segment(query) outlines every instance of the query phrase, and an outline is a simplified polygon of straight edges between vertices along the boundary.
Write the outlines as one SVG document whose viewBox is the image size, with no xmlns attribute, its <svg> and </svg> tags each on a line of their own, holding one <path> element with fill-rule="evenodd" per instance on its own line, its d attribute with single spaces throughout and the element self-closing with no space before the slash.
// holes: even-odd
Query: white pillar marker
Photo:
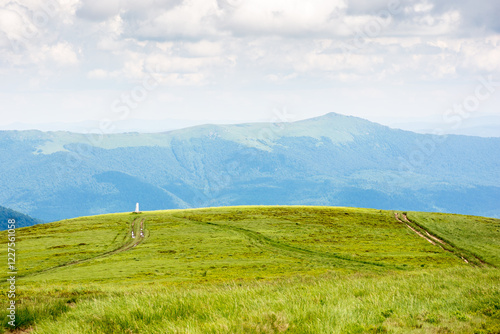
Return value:
<svg viewBox="0 0 500 334">
<path fill-rule="evenodd" d="M 136 203 L 136 207 L 135 212 L 138 213 L 139 213 L 139 203 Z"/>
</svg>

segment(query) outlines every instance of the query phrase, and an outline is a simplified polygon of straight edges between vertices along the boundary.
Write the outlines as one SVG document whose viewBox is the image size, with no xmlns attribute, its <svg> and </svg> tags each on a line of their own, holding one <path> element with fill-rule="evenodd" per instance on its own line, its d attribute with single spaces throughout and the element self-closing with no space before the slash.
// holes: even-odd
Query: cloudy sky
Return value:
<svg viewBox="0 0 500 334">
<path fill-rule="evenodd" d="M 0 128 L 9 128 L 10 124 L 95 121 L 117 123 L 129 120 L 186 120 L 194 122 L 297 120 L 334 112 L 362 117 L 385 124 L 435 122 L 457 129 L 479 119 L 490 120 L 500 115 L 500 1 L 432 0 L 63 0 L 0 0 Z"/>
</svg>

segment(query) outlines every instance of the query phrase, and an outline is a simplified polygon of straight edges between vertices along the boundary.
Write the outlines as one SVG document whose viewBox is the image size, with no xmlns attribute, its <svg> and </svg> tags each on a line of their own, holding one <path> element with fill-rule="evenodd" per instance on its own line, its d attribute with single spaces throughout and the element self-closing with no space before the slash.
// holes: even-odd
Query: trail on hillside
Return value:
<svg viewBox="0 0 500 334">
<path fill-rule="evenodd" d="M 320 262 L 325 262 L 334 267 L 350 268 L 360 269 L 360 267 L 372 266 L 381 268 L 402 269 L 407 269 L 398 266 L 382 263 L 378 263 L 355 259 L 346 255 L 334 253 L 325 253 L 301 248 L 280 242 L 274 240 L 265 236 L 258 232 L 238 227 L 225 224 L 219 224 L 211 222 L 205 222 L 177 217 L 175 218 L 185 222 L 214 227 L 227 230 L 230 230 L 243 235 L 257 246 L 263 249 L 286 256 L 306 260 L 312 260 Z"/>
<path fill-rule="evenodd" d="M 405 213 L 401 214 L 402 220 L 397 213 L 395 213 L 395 219 L 399 222 L 406 225 L 410 229 L 416 234 L 420 237 L 426 240 L 433 245 L 437 246 L 443 250 L 451 253 L 458 257 L 466 263 L 470 264 L 472 259 L 468 258 L 460 249 L 446 242 L 440 238 L 435 235 L 431 234 L 426 228 L 421 225 L 414 222 L 409 219 Z M 484 265 L 487 264 L 476 256 L 472 254 L 475 260 L 471 263 L 476 263 L 478 262 Z"/>
<path fill-rule="evenodd" d="M 427 237 L 415 229 L 407 223 L 403 221 L 399 218 L 398 213 L 395 213 L 395 217 L 397 221 L 404 224 L 415 233 L 420 237 L 424 239 L 430 243 L 434 245 L 436 245 L 436 243 L 432 240 Z M 434 238 L 432 239 L 438 240 L 437 238 L 433 236 L 431 237 L 429 233 L 426 231 L 429 236 L 429 237 Z M 406 215 L 403 214 L 404 219 L 407 221 Z M 442 246 L 438 245 L 441 249 L 445 250 Z"/>
<path fill-rule="evenodd" d="M 130 224 L 130 231 L 126 234 L 130 234 L 130 238 L 127 238 L 124 244 L 113 250 L 103 253 L 94 256 L 89 258 L 73 261 L 52 267 L 35 272 L 24 275 L 20 275 L 19 277 L 24 277 L 33 276 L 53 270 L 60 268 L 66 267 L 91 261 L 111 256 L 115 254 L 130 250 L 138 245 L 144 241 L 147 233 L 144 230 L 144 223 L 147 218 L 137 218 Z M 141 222 L 136 224 L 139 220 Z"/>
</svg>

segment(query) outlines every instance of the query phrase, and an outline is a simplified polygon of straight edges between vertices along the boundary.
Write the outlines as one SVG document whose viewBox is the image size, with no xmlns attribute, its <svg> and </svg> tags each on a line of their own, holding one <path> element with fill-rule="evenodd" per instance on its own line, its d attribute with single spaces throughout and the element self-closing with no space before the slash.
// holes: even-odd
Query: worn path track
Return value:
<svg viewBox="0 0 500 334">
<path fill-rule="evenodd" d="M 395 219 L 399 222 L 404 224 L 416 234 L 420 237 L 426 240 L 430 243 L 440 248 L 445 251 L 452 253 L 468 264 L 471 262 L 463 253 L 460 249 L 451 245 L 440 238 L 432 234 L 426 229 L 424 227 L 409 220 L 406 214 L 401 214 L 402 220 L 397 213 L 395 213 Z M 474 256 L 474 260 L 478 261 L 482 264 L 486 264 L 478 258 Z"/>
<path fill-rule="evenodd" d="M 126 239 L 125 243 L 119 247 L 113 250 L 103 253 L 94 256 L 89 258 L 73 261 L 45 269 L 25 275 L 20 275 L 19 277 L 33 276 L 60 268 L 67 267 L 73 265 L 79 264 L 103 258 L 122 252 L 129 250 L 135 247 L 144 241 L 145 237 L 146 238 L 144 230 L 144 222 L 146 218 L 142 218 L 138 224 L 140 217 L 131 222 L 130 231 L 126 234 L 130 234 L 130 237 Z"/>
</svg>

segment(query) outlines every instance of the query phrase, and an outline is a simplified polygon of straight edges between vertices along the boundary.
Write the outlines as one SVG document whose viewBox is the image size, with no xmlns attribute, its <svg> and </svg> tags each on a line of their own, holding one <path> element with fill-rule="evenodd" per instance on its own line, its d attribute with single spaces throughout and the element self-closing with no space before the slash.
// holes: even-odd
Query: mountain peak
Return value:
<svg viewBox="0 0 500 334">
<path fill-rule="evenodd" d="M 351 117 L 345 115 L 333 112 L 330 112 L 319 116 L 308 118 L 307 118 L 301 121 L 320 120 L 325 120 L 342 118 Z M 298 122 L 300 122 L 299 120 Z"/>
<path fill-rule="evenodd" d="M 341 114 L 334 112 L 331 112 L 327 113 L 319 117 L 346 117 L 347 117 L 349 116 Z"/>
</svg>

